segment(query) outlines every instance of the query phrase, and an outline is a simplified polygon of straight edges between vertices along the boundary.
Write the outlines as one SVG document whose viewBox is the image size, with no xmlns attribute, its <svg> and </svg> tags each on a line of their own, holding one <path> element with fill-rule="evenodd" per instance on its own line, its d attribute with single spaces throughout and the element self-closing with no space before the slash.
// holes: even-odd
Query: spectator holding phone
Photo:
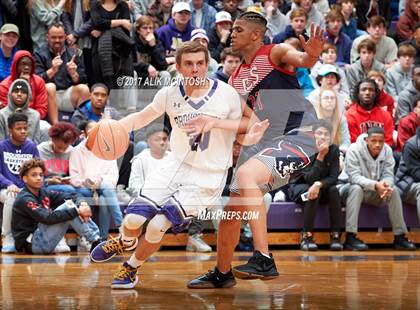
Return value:
<svg viewBox="0 0 420 310">
<path fill-rule="evenodd" d="M 71 194 L 76 193 L 76 188 L 70 184 L 69 169 L 69 162 L 70 154 L 73 149 L 72 145 L 78 137 L 79 135 L 78 131 L 73 124 L 66 122 L 57 122 L 49 129 L 48 134 L 50 138 L 50 141 L 46 141 L 38 145 L 38 150 L 41 158 L 44 162 L 46 168 L 45 172 L 45 181 L 46 189 L 59 191 Z"/>
</svg>

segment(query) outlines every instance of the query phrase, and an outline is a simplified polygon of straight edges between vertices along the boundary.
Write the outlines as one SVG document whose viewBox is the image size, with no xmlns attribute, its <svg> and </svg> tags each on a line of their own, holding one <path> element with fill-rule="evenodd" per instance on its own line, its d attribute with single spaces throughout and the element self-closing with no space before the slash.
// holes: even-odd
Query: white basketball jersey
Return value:
<svg viewBox="0 0 420 310">
<path fill-rule="evenodd" d="M 153 109 L 160 113 L 166 112 L 169 116 L 172 128 L 170 143 L 173 156 L 182 162 L 201 169 L 218 170 L 225 170 L 232 165 L 232 146 L 235 139 L 236 133 L 231 131 L 215 128 L 208 132 L 198 136 L 190 137 L 182 130 L 186 123 L 198 115 L 202 114 L 221 119 L 234 119 L 239 120 L 242 116 L 240 96 L 233 87 L 219 80 L 210 80 L 210 87 L 205 95 L 201 97 L 193 98 L 187 96 L 182 85 L 174 85 L 163 88 L 156 94 L 151 105 Z"/>
</svg>

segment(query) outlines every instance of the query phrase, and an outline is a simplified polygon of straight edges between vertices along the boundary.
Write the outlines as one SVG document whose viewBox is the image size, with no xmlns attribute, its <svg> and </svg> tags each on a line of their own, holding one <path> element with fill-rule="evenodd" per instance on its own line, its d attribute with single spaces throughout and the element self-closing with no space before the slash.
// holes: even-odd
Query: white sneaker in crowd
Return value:
<svg viewBox="0 0 420 310">
<path fill-rule="evenodd" d="M 54 251 L 54 253 L 69 253 L 71 250 L 69 246 L 68 246 L 66 242 L 65 237 L 63 237 L 59 242 L 55 248 Z"/>
<path fill-rule="evenodd" d="M 90 252 L 92 245 L 86 238 L 85 236 L 78 236 L 77 239 L 77 252 Z"/>
<path fill-rule="evenodd" d="M 10 234 L 3 236 L 2 241 L 2 248 L 1 252 L 4 253 L 15 253 L 16 251 L 14 240 L 12 235 Z"/>
<path fill-rule="evenodd" d="M 201 239 L 202 234 L 196 234 L 189 236 L 188 239 L 186 250 L 190 252 L 211 252 L 212 250 L 212 248 Z"/>
</svg>

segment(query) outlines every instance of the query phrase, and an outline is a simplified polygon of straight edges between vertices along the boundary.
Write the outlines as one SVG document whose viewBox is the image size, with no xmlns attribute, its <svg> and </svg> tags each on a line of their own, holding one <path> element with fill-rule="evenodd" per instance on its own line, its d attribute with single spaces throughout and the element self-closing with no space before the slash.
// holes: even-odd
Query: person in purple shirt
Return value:
<svg viewBox="0 0 420 310">
<path fill-rule="evenodd" d="M 172 11 L 172 19 L 169 20 L 167 25 L 165 25 L 157 29 L 157 33 L 158 37 L 162 42 L 168 57 L 169 56 L 172 56 L 181 43 L 191 40 L 191 32 L 194 28 L 191 24 L 191 10 L 189 5 L 185 2 L 178 2 L 173 6 Z M 173 58 L 173 60 L 168 62 L 170 64 L 175 62 Z"/>
<path fill-rule="evenodd" d="M 35 143 L 28 139 L 28 119 L 27 115 L 19 112 L 15 112 L 8 117 L 8 123 L 10 138 L 4 140 L 0 142 L 0 200 L 3 204 L 2 241 L 2 253 L 12 253 L 16 251 L 11 229 L 12 213 L 13 204 L 16 196 L 25 185 L 19 176 L 19 170 L 22 163 L 34 157 L 40 157 Z"/>
</svg>

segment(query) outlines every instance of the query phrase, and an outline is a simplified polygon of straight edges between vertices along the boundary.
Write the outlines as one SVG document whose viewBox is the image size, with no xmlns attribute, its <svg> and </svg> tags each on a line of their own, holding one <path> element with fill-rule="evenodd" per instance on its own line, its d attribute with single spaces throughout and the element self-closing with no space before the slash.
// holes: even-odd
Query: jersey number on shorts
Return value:
<svg viewBox="0 0 420 310">
<path fill-rule="evenodd" d="M 191 151 L 198 151 L 198 147 L 202 151 L 206 150 L 208 147 L 209 146 L 210 132 L 207 132 L 203 134 L 201 132 L 199 135 L 190 137 L 189 143 L 191 147 Z"/>
</svg>

